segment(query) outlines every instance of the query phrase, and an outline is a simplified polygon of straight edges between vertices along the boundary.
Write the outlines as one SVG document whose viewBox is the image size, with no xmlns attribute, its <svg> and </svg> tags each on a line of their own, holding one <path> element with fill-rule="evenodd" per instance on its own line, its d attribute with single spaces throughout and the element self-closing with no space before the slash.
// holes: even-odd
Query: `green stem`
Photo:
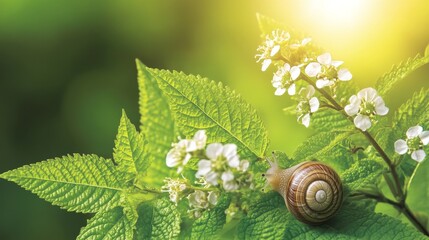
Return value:
<svg viewBox="0 0 429 240">
<path fill-rule="evenodd" d="M 404 214 L 413 224 L 417 229 L 429 237 L 429 232 L 422 223 L 421 224 L 414 215 L 406 204 L 406 197 L 400 183 L 398 174 L 396 170 L 395 166 L 386 153 L 368 131 L 363 131 L 359 129 L 359 130 L 366 138 L 379 154 L 386 163 L 387 164 L 395 182 L 395 184 L 397 191 L 391 189 L 392 192 L 399 192 L 399 203 L 384 197 L 379 200 L 389 204 L 390 204 L 402 210 Z M 344 109 L 333 97 L 328 94 L 325 90 L 317 88 L 314 82 L 309 79 L 308 77 L 304 76 L 304 80 L 314 87 L 320 93 L 334 106 L 337 111 L 341 112 L 344 117 L 353 123 L 353 118 L 345 113 Z"/>
<path fill-rule="evenodd" d="M 398 202 L 396 202 L 388 198 L 383 195 L 375 195 L 367 193 L 360 193 L 357 195 L 362 195 L 367 198 L 376 200 L 376 201 L 389 204 L 396 208 L 397 209 L 406 216 L 413 225 L 421 232 L 427 236 L 429 236 L 429 232 L 419 221 L 409 208 L 407 204 L 403 204 Z M 355 195 L 350 195 L 353 196 Z"/>
<path fill-rule="evenodd" d="M 420 162 L 419 162 L 413 172 L 408 182 L 407 186 L 405 190 L 405 194 L 403 195 L 407 196 L 408 191 L 411 185 L 411 181 L 412 182 L 419 167 L 421 165 Z"/>
</svg>

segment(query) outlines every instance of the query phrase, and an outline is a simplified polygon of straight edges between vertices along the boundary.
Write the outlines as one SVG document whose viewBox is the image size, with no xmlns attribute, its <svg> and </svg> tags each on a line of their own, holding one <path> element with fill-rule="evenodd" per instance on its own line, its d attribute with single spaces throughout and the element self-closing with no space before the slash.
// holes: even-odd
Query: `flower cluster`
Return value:
<svg viewBox="0 0 429 240">
<path fill-rule="evenodd" d="M 172 144 L 172 149 L 167 153 L 166 160 L 167 167 L 178 167 L 178 173 L 185 171 L 182 176 L 185 179 L 175 179 L 167 178 L 164 180 L 165 184 L 160 190 L 169 194 L 170 200 L 176 204 L 183 198 L 188 199 L 189 205 L 189 212 L 191 216 L 197 218 L 201 215 L 202 211 L 210 208 L 216 205 L 221 190 L 228 192 L 237 191 L 244 188 L 249 189 L 253 188 L 253 176 L 248 170 L 251 163 L 247 160 L 240 160 L 237 150 L 237 146 L 233 144 L 212 143 L 207 145 L 207 136 L 204 130 L 197 131 L 192 139 L 179 139 L 179 142 Z M 193 172 L 198 181 L 194 182 L 200 186 L 194 186 L 184 177 L 189 171 Z M 192 162 L 191 167 L 185 169 L 186 165 Z M 199 171 L 194 171 L 195 163 Z M 198 161 L 189 161 L 194 158 Z"/>
<path fill-rule="evenodd" d="M 272 80 L 272 86 L 276 89 L 274 95 L 281 96 L 286 92 L 291 96 L 295 96 L 298 92 L 297 101 L 297 115 L 298 121 L 307 127 L 309 126 L 311 115 L 319 109 L 320 104 L 318 98 L 315 94 L 314 86 L 320 89 L 328 86 L 334 92 L 339 81 L 348 81 L 352 79 L 352 74 L 345 68 L 339 68 L 344 62 L 332 60 L 331 53 L 325 53 L 320 55 L 316 55 L 317 49 L 312 45 L 311 38 L 295 39 L 287 32 L 276 30 L 267 35 L 263 43 L 258 47 L 257 62 L 262 62 L 262 71 L 266 71 L 270 65 L 277 66 L 277 70 L 274 74 Z M 302 84 L 298 84 L 299 80 L 304 80 Z"/>
<path fill-rule="evenodd" d="M 198 170 L 196 174 L 197 179 L 203 177 L 209 185 L 217 186 L 220 184 L 225 191 L 233 191 L 237 190 L 241 187 L 251 187 L 251 182 L 252 178 L 250 174 L 246 173 L 249 167 L 249 161 L 245 160 L 240 160 L 237 151 L 237 146 L 234 144 L 229 144 L 223 145 L 219 143 L 212 143 L 207 146 L 206 153 L 208 159 L 203 159 L 198 162 Z"/>
<path fill-rule="evenodd" d="M 374 119 L 376 115 L 383 116 L 387 114 L 389 110 L 385 105 L 384 101 L 381 97 L 377 95 L 377 91 L 372 88 L 365 88 L 358 92 L 358 94 L 351 96 L 349 100 L 350 104 L 345 106 L 344 111 L 350 116 L 354 116 L 354 122 L 355 126 L 363 131 L 365 131 L 370 128 Z"/>
<path fill-rule="evenodd" d="M 422 127 L 417 125 L 409 128 L 406 133 L 406 140 L 401 139 L 397 140 L 394 144 L 395 151 L 399 154 L 402 155 L 407 153 L 411 155 L 411 158 L 418 162 L 424 161 L 426 154 L 422 147 L 429 144 L 429 131 L 423 131 Z"/>
<path fill-rule="evenodd" d="M 172 146 L 173 147 L 168 153 L 166 157 L 166 165 L 169 167 L 178 167 L 178 173 L 182 172 L 184 167 L 192 157 L 192 153 L 196 152 L 196 151 L 204 149 L 205 145 L 206 145 L 207 137 L 204 130 L 199 130 L 194 135 L 193 139 L 179 139 L 179 143 L 173 143 Z"/>
</svg>

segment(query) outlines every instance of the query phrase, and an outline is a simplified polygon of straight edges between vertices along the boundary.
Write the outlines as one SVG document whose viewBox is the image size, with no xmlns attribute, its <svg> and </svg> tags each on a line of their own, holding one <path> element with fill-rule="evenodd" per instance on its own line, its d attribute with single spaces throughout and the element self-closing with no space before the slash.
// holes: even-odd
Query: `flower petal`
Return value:
<svg viewBox="0 0 429 240">
<path fill-rule="evenodd" d="M 262 64 L 261 70 L 264 71 L 266 71 L 272 62 L 272 60 L 270 59 L 265 59 Z"/>
<path fill-rule="evenodd" d="M 313 62 L 307 65 L 305 69 L 305 73 L 310 77 L 314 77 L 321 72 L 321 65 L 319 63 Z"/>
<path fill-rule="evenodd" d="M 405 154 L 408 150 L 408 146 L 405 140 L 401 139 L 397 140 L 394 144 L 395 152 L 396 152 L 401 155 Z"/>
<path fill-rule="evenodd" d="M 337 67 L 341 66 L 344 62 L 342 61 L 332 61 L 331 64 L 332 66 Z"/>
<path fill-rule="evenodd" d="M 211 171 L 211 161 L 203 159 L 198 162 L 198 170 L 196 174 L 196 177 L 200 177 L 204 176 L 209 172 Z"/>
<path fill-rule="evenodd" d="M 180 155 L 177 151 L 177 149 L 173 148 L 167 153 L 166 160 L 166 165 L 171 168 L 172 167 L 178 166 L 182 161 L 181 157 L 180 159 Z"/>
<path fill-rule="evenodd" d="M 218 173 L 214 172 L 210 172 L 204 176 L 207 182 L 212 185 L 215 186 L 219 185 L 218 184 L 217 179 L 218 181 Z"/>
<path fill-rule="evenodd" d="M 309 99 L 313 96 L 315 92 L 315 88 L 313 86 L 309 85 L 306 89 L 305 93 L 305 97 L 308 99 Z"/>
<path fill-rule="evenodd" d="M 361 102 L 359 98 L 355 95 L 351 96 L 350 99 L 349 98 L 350 104 L 345 106 L 344 110 L 349 116 L 353 116 L 357 114 L 359 111 L 360 104 Z"/>
<path fill-rule="evenodd" d="M 234 144 L 227 144 L 223 146 L 223 150 L 222 154 L 228 159 L 237 155 L 237 146 Z"/>
<path fill-rule="evenodd" d="M 250 162 L 247 160 L 242 160 L 241 162 L 240 160 L 239 169 L 239 170 L 244 172 L 247 171 L 250 165 Z"/>
<path fill-rule="evenodd" d="M 333 85 L 334 83 L 335 82 L 327 79 L 320 79 L 316 81 L 316 85 L 318 89 L 319 87 L 319 89 L 324 87 Z"/>
<path fill-rule="evenodd" d="M 417 161 L 418 162 L 419 162 L 423 161 L 426 156 L 426 152 L 425 154 L 424 150 L 420 149 L 418 150 L 417 150 L 413 152 L 412 151 L 411 158 Z"/>
<path fill-rule="evenodd" d="M 270 55 L 271 57 L 275 55 L 279 52 L 280 48 L 280 45 L 275 45 L 271 50 Z"/>
<path fill-rule="evenodd" d="M 376 98 L 377 94 L 377 91 L 373 88 L 366 88 L 361 90 L 360 90 L 357 95 L 359 99 L 365 99 L 367 101 L 372 101 Z"/>
<path fill-rule="evenodd" d="M 309 100 L 310 110 L 311 113 L 316 112 L 319 108 L 319 104 L 320 106 L 319 100 L 315 97 L 313 97 Z"/>
<path fill-rule="evenodd" d="M 204 130 L 200 130 L 196 132 L 193 138 L 194 142 L 195 141 L 197 149 L 203 149 L 205 147 L 207 139 L 206 131 Z"/>
<path fill-rule="evenodd" d="M 208 145 L 206 149 L 206 153 L 207 157 L 211 159 L 215 159 L 222 154 L 223 149 L 223 145 L 219 143 L 212 143 Z"/>
<path fill-rule="evenodd" d="M 408 139 L 410 139 L 414 138 L 418 136 L 423 132 L 423 128 L 422 127 L 417 125 L 417 126 L 410 127 L 407 131 L 406 134 Z"/>
<path fill-rule="evenodd" d="M 419 136 L 423 144 L 424 145 L 425 145 L 429 144 L 429 131 L 426 131 L 422 132 Z"/>
<path fill-rule="evenodd" d="M 306 127 L 308 127 L 310 123 L 310 114 L 308 113 L 304 115 L 301 120 L 303 125 Z"/>
<path fill-rule="evenodd" d="M 292 83 L 288 89 L 288 94 L 292 96 L 296 94 L 296 86 L 293 82 L 293 85 Z"/>
<path fill-rule="evenodd" d="M 232 168 L 238 168 L 239 166 L 240 161 L 238 156 L 237 155 L 232 157 L 231 157 L 227 160 L 228 166 L 230 166 Z"/>
<path fill-rule="evenodd" d="M 339 80 L 344 81 L 348 81 L 352 79 L 352 75 L 350 71 L 348 69 L 342 68 L 344 69 L 340 69 L 337 74 Z"/>
<path fill-rule="evenodd" d="M 296 66 L 295 66 L 291 68 L 290 71 L 291 79 L 294 80 L 295 80 L 299 77 L 300 73 L 300 68 Z"/>
<path fill-rule="evenodd" d="M 227 171 L 223 173 L 222 174 L 221 179 L 225 182 L 232 181 L 234 178 L 234 176 L 232 172 L 231 171 Z"/>
<path fill-rule="evenodd" d="M 283 95 L 285 93 L 286 89 L 284 88 L 277 88 L 274 94 L 274 95 L 279 96 Z"/>
<path fill-rule="evenodd" d="M 317 61 L 322 64 L 325 65 L 331 65 L 332 57 L 331 59 L 331 54 L 329 53 L 325 53 L 317 57 Z"/>
<path fill-rule="evenodd" d="M 291 68 L 289 64 L 287 63 L 285 63 L 282 69 L 284 75 L 286 72 L 289 72 Z"/>
<path fill-rule="evenodd" d="M 390 109 L 386 107 L 384 102 L 382 98 L 379 96 L 377 97 L 376 97 L 374 101 L 375 105 L 375 110 L 377 115 L 383 116 L 387 114 L 389 110 Z"/>
<path fill-rule="evenodd" d="M 310 38 L 305 38 L 301 41 L 301 45 L 305 45 L 309 43 L 312 39 Z"/>
<path fill-rule="evenodd" d="M 212 191 L 210 193 L 209 191 L 208 197 L 207 197 L 210 204 L 215 205 L 217 204 L 218 200 L 218 194 L 216 192 Z"/>
<path fill-rule="evenodd" d="M 371 127 L 371 121 L 369 117 L 365 115 L 358 114 L 354 119 L 354 122 L 355 126 L 363 131 L 365 131 L 369 128 Z"/>
</svg>

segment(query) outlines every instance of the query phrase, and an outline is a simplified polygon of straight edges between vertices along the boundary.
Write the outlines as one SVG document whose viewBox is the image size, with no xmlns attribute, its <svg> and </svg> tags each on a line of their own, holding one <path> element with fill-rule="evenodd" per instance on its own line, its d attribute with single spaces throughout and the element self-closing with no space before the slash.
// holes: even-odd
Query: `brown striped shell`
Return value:
<svg viewBox="0 0 429 240">
<path fill-rule="evenodd" d="M 266 175 L 269 182 L 275 190 L 281 194 L 285 200 L 286 205 L 289 211 L 300 221 L 309 224 L 320 224 L 331 218 L 338 210 L 341 206 L 343 195 L 342 183 L 338 175 L 333 169 L 326 165 L 316 161 L 307 161 L 288 169 L 280 169 L 273 163 Z"/>
</svg>

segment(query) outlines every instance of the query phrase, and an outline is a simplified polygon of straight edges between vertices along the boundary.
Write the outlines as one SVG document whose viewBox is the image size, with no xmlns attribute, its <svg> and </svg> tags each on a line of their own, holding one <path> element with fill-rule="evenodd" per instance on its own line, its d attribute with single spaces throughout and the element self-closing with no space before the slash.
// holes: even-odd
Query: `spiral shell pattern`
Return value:
<svg viewBox="0 0 429 240">
<path fill-rule="evenodd" d="M 290 212 L 299 220 L 308 224 L 316 224 L 324 222 L 333 216 L 341 206 L 342 200 L 342 183 L 337 173 L 330 167 L 319 162 L 309 161 L 301 164 L 294 170 L 286 186 L 284 194 L 286 205 Z"/>
</svg>

